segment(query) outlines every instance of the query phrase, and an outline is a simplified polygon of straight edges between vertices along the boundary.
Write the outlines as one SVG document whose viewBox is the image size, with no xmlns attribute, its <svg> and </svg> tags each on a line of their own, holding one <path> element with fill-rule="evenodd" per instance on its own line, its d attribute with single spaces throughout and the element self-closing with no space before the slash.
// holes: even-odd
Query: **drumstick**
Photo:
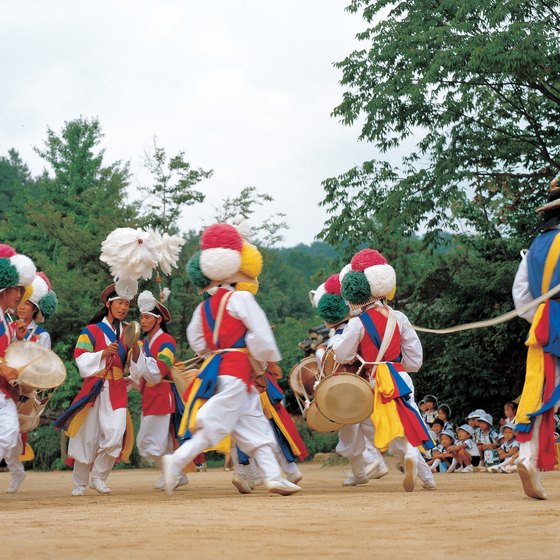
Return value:
<svg viewBox="0 0 560 560">
<path fill-rule="evenodd" d="M 15 368 L 18 373 L 18 375 L 25 369 L 35 362 L 44 357 L 45 356 L 41 354 L 37 356 L 28 363 L 26 365 L 22 366 L 19 368 Z"/>
</svg>

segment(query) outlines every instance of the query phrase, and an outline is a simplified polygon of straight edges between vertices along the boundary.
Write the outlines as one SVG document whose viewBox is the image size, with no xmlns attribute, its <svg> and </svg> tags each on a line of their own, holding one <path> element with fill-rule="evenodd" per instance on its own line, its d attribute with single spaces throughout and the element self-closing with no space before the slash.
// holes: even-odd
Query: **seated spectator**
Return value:
<svg viewBox="0 0 560 560">
<path fill-rule="evenodd" d="M 433 422 L 437 416 L 437 407 L 438 405 L 436 396 L 431 395 L 427 395 L 423 398 L 426 408 L 422 416 L 426 424 L 431 427 Z"/>
<path fill-rule="evenodd" d="M 436 418 L 433 423 L 431 429 L 430 434 L 434 440 L 438 443 L 439 443 L 439 437 L 441 432 L 445 429 L 444 424 L 444 423 L 441 419 L 437 418 Z"/>
<path fill-rule="evenodd" d="M 428 464 L 433 472 L 453 472 L 450 468 L 453 462 L 453 455 L 446 449 L 454 444 L 454 433 L 449 430 L 443 430 L 440 434 L 440 443 L 432 449 L 432 460 Z"/>
<path fill-rule="evenodd" d="M 450 406 L 443 402 L 438 408 L 438 418 L 443 421 L 444 424 L 443 429 L 453 431 L 453 425 L 450 420 L 451 412 Z"/>
<path fill-rule="evenodd" d="M 487 470 L 494 473 L 498 472 L 511 473 L 516 471 L 515 462 L 519 455 L 519 444 L 515 437 L 515 425 L 512 423 L 506 423 L 503 427 L 503 437 L 497 451 L 500 459 L 500 464 L 489 467 Z"/>
<path fill-rule="evenodd" d="M 468 425 L 472 427 L 474 431 L 473 440 L 478 443 L 478 438 L 480 433 L 479 422 L 479 418 L 486 412 L 482 409 L 476 409 L 467 416 L 467 421 Z"/>
<path fill-rule="evenodd" d="M 472 427 L 467 424 L 463 424 L 458 430 L 457 433 L 458 441 L 446 448 L 446 451 L 450 452 L 459 466 L 454 470 L 457 472 L 470 473 L 474 471 L 474 467 L 479 465 L 480 459 L 480 453 L 476 443 L 473 440 L 474 431 Z"/>
<path fill-rule="evenodd" d="M 477 440 L 477 444 L 480 454 L 484 461 L 484 466 L 487 467 L 492 466 L 499 463 L 499 459 L 497 451 L 496 451 L 499 446 L 499 433 L 493 426 L 493 420 L 490 414 L 486 413 L 486 414 L 481 415 L 478 421 L 480 431 Z"/>
<path fill-rule="evenodd" d="M 515 420 L 517 409 L 517 404 L 511 401 L 504 404 L 504 417 L 500 419 L 500 426 L 504 426 L 506 423 L 515 424 Z"/>
</svg>

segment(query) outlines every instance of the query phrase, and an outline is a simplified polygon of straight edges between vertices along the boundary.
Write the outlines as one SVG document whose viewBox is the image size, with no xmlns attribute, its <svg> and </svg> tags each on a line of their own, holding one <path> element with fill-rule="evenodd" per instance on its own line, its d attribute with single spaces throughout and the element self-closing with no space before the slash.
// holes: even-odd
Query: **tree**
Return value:
<svg viewBox="0 0 560 560">
<path fill-rule="evenodd" d="M 535 207 L 542 202 L 547 181 L 560 170 L 560 82 L 558 33 L 560 29 L 560 2 L 537 0 L 487 0 L 436 2 L 421 0 L 353 0 L 347 8 L 351 13 L 361 11 L 368 27 L 357 37 L 366 44 L 335 65 L 342 70 L 342 83 L 346 88 L 342 102 L 332 113 L 345 124 L 361 123 L 361 139 L 372 143 L 383 153 L 398 149 L 406 140 L 415 139 L 415 148 L 396 166 L 382 160 L 371 160 L 323 183 L 326 193 L 323 204 L 331 215 L 319 237 L 332 243 L 343 233 L 354 246 L 365 231 L 375 236 L 380 230 L 410 234 L 424 229 L 427 241 L 436 241 L 441 230 L 476 231 L 494 239 L 506 235 L 525 235 L 536 225 Z"/>
<path fill-rule="evenodd" d="M 201 168 L 195 169 L 186 161 L 184 152 L 180 152 L 176 155 L 168 158 L 165 149 L 158 146 L 154 139 L 154 154 L 146 154 L 145 166 L 153 176 L 153 185 L 141 189 L 147 196 L 148 210 L 144 217 L 144 223 L 168 233 L 177 228 L 177 221 L 183 208 L 203 201 L 206 196 L 195 188 L 203 179 L 211 178 L 213 170 L 206 171 Z"/>
<path fill-rule="evenodd" d="M 250 186 L 243 188 L 238 196 L 224 198 L 216 212 L 213 220 L 219 223 L 231 222 L 237 216 L 241 216 L 246 220 L 250 221 L 259 208 L 266 204 L 275 201 L 273 197 L 266 193 L 259 193 L 255 187 Z M 272 247 L 285 239 L 281 232 L 287 228 L 287 224 L 284 220 L 286 214 L 279 212 L 271 214 L 268 214 L 266 220 L 259 225 L 251 224 L 251 241 L 257 245 L 265 247 Z"/>
<path fill-rule="evenodd" d="M 18 152 L 13 149 L 9 149 L 7 157 L 0 157 L 0 222 L 5 216 L 6 210 L 11 203 L 13 198 L 18 191 L 30 188 L 32 181 L 30 172 L 28 167 L 21 159 Z"/>
</svg>

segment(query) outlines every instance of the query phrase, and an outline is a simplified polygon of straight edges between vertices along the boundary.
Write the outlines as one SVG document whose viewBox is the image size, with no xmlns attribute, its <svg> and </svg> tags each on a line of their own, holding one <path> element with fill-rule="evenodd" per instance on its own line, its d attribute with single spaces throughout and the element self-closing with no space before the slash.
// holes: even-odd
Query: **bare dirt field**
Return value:
<svg viewBox="0 0 560 560">
<path fill-rule="evenodd" d="M 210 559 L 343 558 L 474 558 L 557 558 L 560 550 L 560 472 L 544 474 L 549 501 L 535 501 L 524 496 L 518 476 L 482 473 L 437 475 L 438 491 L 425 491 L 419 483 L 413 494 L 402 491 L 402 475 L 394 468 L 394 460 L 389 459 L 390 475 L 361 487 L 345 488 L 340 485 L 344 475 L 345 466 L 326 467 L 313 463 L 303 465 L 303 492 L 290 497 L 274 496 L 259 488 L 249 496 L 240 496 L 231 484 L 231 473 L 216 469 L 189 475 L 190 485 L 177 490 L 171 498 L 151 488 L 158 474 L 152 470 L 120 470 L 112 473 L 108 481 L 114 493 L 103 497 L 90 489 L 85 497 L 71 498 L 70 472 L 29 473 L 19 493 L 0 495 L 1 534 L 0 555 L 1 560 L 32 558 L 127 560 L 182 558 L 200 560 Z M 0 472 L 0 488 L 7 488 L 9 474 Z"/>
</svg>

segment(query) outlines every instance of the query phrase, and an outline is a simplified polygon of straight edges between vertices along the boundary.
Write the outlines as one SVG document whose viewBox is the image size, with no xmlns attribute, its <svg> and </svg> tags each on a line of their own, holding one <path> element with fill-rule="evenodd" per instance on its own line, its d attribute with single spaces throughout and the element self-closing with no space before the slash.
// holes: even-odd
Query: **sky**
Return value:
<svg viewBox="0 0 560 560">
<path fill-rule="evenodd" d="M 0 93 L 0 156 L 14 147 L 36 175 L 45 165 L 32 148 L 43 144 L 48 126 L 59 132 L 65 122 L 81 116 L 99 118 L 104 134 L 105 162 L 129 161 L 132 174 L 131 196 L 138 196 L 138 187 L 150 181 L 144 166 L 145 153 L 151 149 L 154 137 L 170 156 L 182 150 L 192 166 L 215 170 L 212 178 L 200 184 L 207 202 L 184 211 L 179 225 L 184 229 L 198 229 L 210 220 L 223 197 L 237 195 L 244 186 L 253 186 L 276 199 L 255 217 L 258 222 L 273 212 L 286 213 L 285 246 L 312 242 L 327 217 L 324 209 L 318 206 L 323 197 L 321 182 L 379 154 L 369 144 L 358 142 L 359 126 L 345 127 L 329 114 L 342 99 L 341 72 L 332 66 L 360 46 L 354 35 L 366 26 L 360 15 L 344 11 L 350 0 L 212 0 L 96 0 L 92 2 L 73 0 L 0 0 L 0 67 L 4 78 Z"/>
</svg>

